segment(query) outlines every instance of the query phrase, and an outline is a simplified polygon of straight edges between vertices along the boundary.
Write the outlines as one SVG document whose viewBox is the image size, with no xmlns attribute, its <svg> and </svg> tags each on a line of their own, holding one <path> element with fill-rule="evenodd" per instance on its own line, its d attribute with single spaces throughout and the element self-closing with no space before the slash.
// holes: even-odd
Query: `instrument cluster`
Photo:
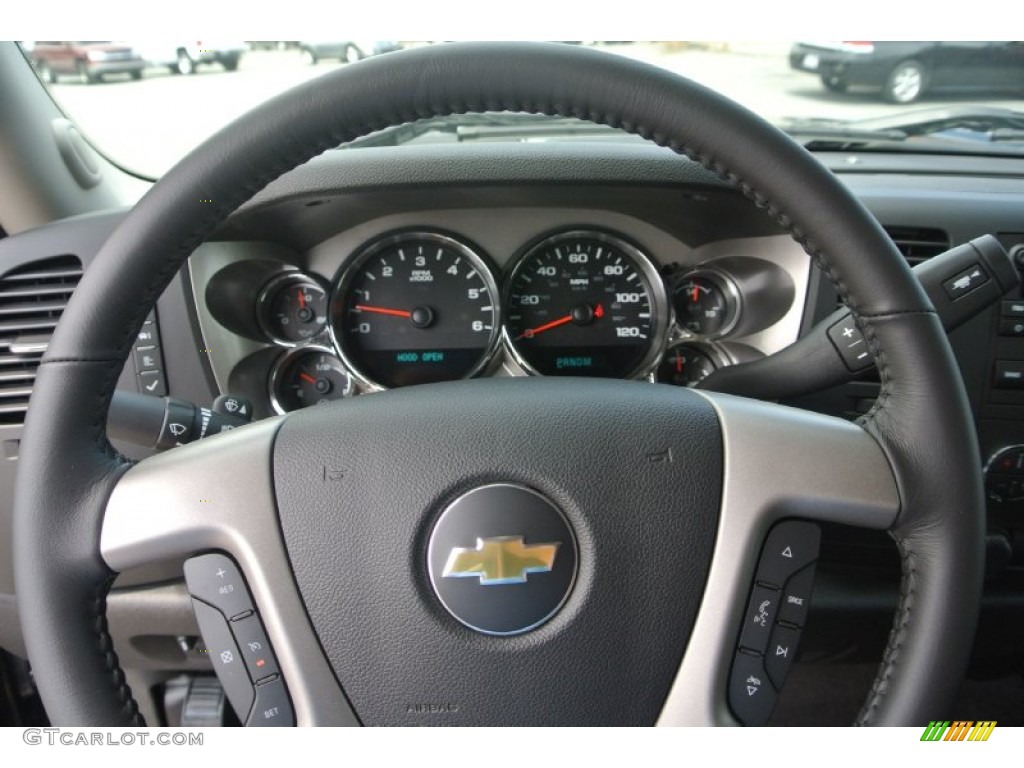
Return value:
<svg viewBox="0 0 1024 768">
<path fill-rule="evenodd" d="M 693 387 L 716 368 L 759 356 L 758 350 L 735 340 L 768 327 L 777 317 L 747 310 L 760 294 L 785 292 L 787 274 L 771 262 L 749 256 L 725 257 L 700 265 L 660 264 L 633 241 L 615 232 L 588 227 L 550 231 L 522 247 L 501 272 L 483 250 L 468 239 L 442 230 L 414 229 L 391 232 L 367 242 L 349 256 L 331 280 L 293 268 L 264 273 L 255 295 L 259 339 L 282 350 L 269 369 L 269 400 L 274 410 L 282 413 L 364 392 L 485 375 L 528 375 L 606 377 L 655 381 Z M 780 305 L 776 295 L 767 303 Z"/>
</svg>

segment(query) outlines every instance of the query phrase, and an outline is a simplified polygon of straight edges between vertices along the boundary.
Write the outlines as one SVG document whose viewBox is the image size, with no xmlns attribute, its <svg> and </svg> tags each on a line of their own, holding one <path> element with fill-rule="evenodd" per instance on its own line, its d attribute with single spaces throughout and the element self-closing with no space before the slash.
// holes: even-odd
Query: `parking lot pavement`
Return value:
<svg viewBox="0 0 1024 768">
<path fill-rule="evenodd" d="M 165 69 L 149 69 L 142 80 L 118 79 L 89 86 L 67 77 L 53 87 L 54 95 L 96 145 L 126 167 L 157 176 L 204 139 L 257 104 L 289 88 L 347 64 L 325 60 L 314 66 L 303 65 L 296 50 L 280 51 L 251 51 L 243 57 L 238 72 L 226 72 L 218 65 L 205 66 L 192 76 L 172 75 Z M 655 43 L 600 46 L 610 52 L 652 63 L 693 79 L 736 100 L 772 121 L 793 117 L 867 118 L 909 108 L 882 103 L 876 94 L 867 92 L 827 93 L 815 76 L 789 70 L 786 43 L 674 45 Z M 982 102 L 1024 110 L 1024 100 L 989 94 L 925 99 L 911 108 L 959 105 Z"/>
</svg>

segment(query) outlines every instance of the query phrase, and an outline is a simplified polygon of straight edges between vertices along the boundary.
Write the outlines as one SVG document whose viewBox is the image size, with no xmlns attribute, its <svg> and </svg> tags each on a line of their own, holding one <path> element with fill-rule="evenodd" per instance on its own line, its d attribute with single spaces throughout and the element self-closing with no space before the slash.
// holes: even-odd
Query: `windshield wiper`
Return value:
<svg viewBox="0 0 1024 768">
<path fill-rule="evenodd" d="M 515 113 L 473 113 L 452 117 L 430 118 L 383 129 L 341 145 L 342 149 L 395 146 L 416 142 L 429 141 L 433 143 L 455 143 L 469 141 L 537 141 L 580 137 L 630 139 L 630 135 L 613 128 L 577 119 Z"/>
<path fill-rule="evenodd" d="M 811 150 L 826 151 L 844 151 L 864 149 L 884 149 L 892 143 L 901 144 L 900 149 L 963 151 L 986 151 L 983 145 L 997 143 L 1024 143 L 1024 113 L 1004 108 L 974 106 L 966 107 L 925 109 L 852 121 L 816 120 L 796 120 L 785 123 L 780 127 Z"/>
<path fill-rule="evenodd" d="M 899 130 L 911 137 L 946 135 L 953 131 L 965 131 L 974 134 L 971 138 L 984 141 L 1002 140 L 1007 137 L 1024 131 L 1024 113 L 1006 108 L 978 106 L 937 108 L 913 111 L 856 121 L 855 125 L 864 128 L 880 130 Z"/>
<path fill-rule="evenodd" d="M 786 133 L 800 141 L 806 149 L 813 151 L 847 151 L 873 147 L 887 143 L 898 143 L 906 140 L 907 134 L 900 130 L 890 129 L 885 130 L 860 128 L 845 124 L 828 121 L 807 120 L 780 125 Z"/>
</svg>

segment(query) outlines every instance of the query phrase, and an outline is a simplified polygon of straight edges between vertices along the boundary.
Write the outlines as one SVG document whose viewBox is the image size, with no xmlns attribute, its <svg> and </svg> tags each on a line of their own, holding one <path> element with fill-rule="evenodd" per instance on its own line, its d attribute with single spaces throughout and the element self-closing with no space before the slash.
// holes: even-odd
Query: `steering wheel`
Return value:
<svg viewBox="0 0 1024 768">
<path fill-rule="evenodd" d="M 725 692 L 764 537 L 782 519 L 832 521 L 891 532 L 902 557 L 902 591 L 889 642 L 859 724 L 909 725 L 943 717 L 967 660 L 980 599 L 983 539 L 980 464 L 967 401 L 945 334 L 927 298 L 878 224 L 827 170 L 778 130 L 724 97 L 664 70 L 590 50 L 552 44 L 452 44 L 377 57 L 328 74 L 269 101 L 213 136 L 156 183 L 109 238 L 70 301 L 39 370 L 22 440 L 15 514 L 15 565 L 22 630 L 43 701 L 53 723 L 125 726 L 141 721 L 106 628 L 105 597 L 116 572 L 150 562 L 219 550 L 237 561 L 274 649 L 299 724 L 563 724 L 732 724 Z M 882 378 L 875 407 L 856 424 L 764 402 L 630 382 L 570 379 L 474 380 L 394 390 L 258 423 L 133 464 L 110 447 L 104 425 L 115 382 L 146 314 L 190 253 L 233 211 L 279 175 L 331 147 L 379 128 L 421 118 L 493 109 L 577 117 L 625 129 L 686 155 L 727 180 L 791 233 L 831 279 L 862 331 Z M 471 551 L 498 541 L 504 558 L 521 557 L 518 597 L 505 600 L 490 571 L 445 581 L 436 575 L 447 557 Z M 544 597 L 544 577 L 560 575 L 562 592 Z M 438 579 L 468 592 L 436 594 Z"/>
</svg>

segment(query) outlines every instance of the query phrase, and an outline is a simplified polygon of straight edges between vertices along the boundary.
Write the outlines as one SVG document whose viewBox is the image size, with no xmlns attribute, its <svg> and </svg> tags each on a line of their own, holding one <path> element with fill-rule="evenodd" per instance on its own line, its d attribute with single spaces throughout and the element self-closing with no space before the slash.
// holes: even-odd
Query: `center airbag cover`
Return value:
<svg viewBox="0 0 1024 768">
<path fill-rule="evenodd" d="M 448 506 L 437 521 L 430 536 L 427 557 L 431 584 L 440 602 L 461 623 L 484 634 L 501 635 L 519 634 L 536 628 L 552 617 L 566 600 L 574 582 L 577 562 L 575 537 L 563 515 L 550 501 L 531 489 L 509 484 L 489 484 L 469 491 Z"/>
<path fill-rule="evenodd" d="M 658 717 L 687 643 L 702 595 L 717 526 L 722 476 L 722 441 L 715 410 L 701 396 L 673 387 L 636 382 L 535 378 L 483 380 L 421 386 L 364 396 L 291 414 L 280 428 L 274 451 L 274 475 L 283 535 L 302 597 L 327 657 L 359 718 L 367 725 L 652 725 Z M 522 570 L 527 582 L 565 568 L 564 603 L 535 607 L 537 623 L 511 619 L 516 636 L 481 635 L 450 614 L 430 582 L 431 567 L 441 570 L 453 550 L 474 547 L 473 539 L 444 545 L 432 559 L 427 546 L 445 511 L 478 488 L 511 487 L 537 496 L 567 528 L 534 533 L 496 526 L 496 516 L 472 536 L 493 540 L 522 537 L 524 547 L 566 540 L 575 543 L 574 563 L 540 549 L 538 562 Z M 450 582 L 492 591 L 477 578 L 449 578 Z"/>
</svg>

